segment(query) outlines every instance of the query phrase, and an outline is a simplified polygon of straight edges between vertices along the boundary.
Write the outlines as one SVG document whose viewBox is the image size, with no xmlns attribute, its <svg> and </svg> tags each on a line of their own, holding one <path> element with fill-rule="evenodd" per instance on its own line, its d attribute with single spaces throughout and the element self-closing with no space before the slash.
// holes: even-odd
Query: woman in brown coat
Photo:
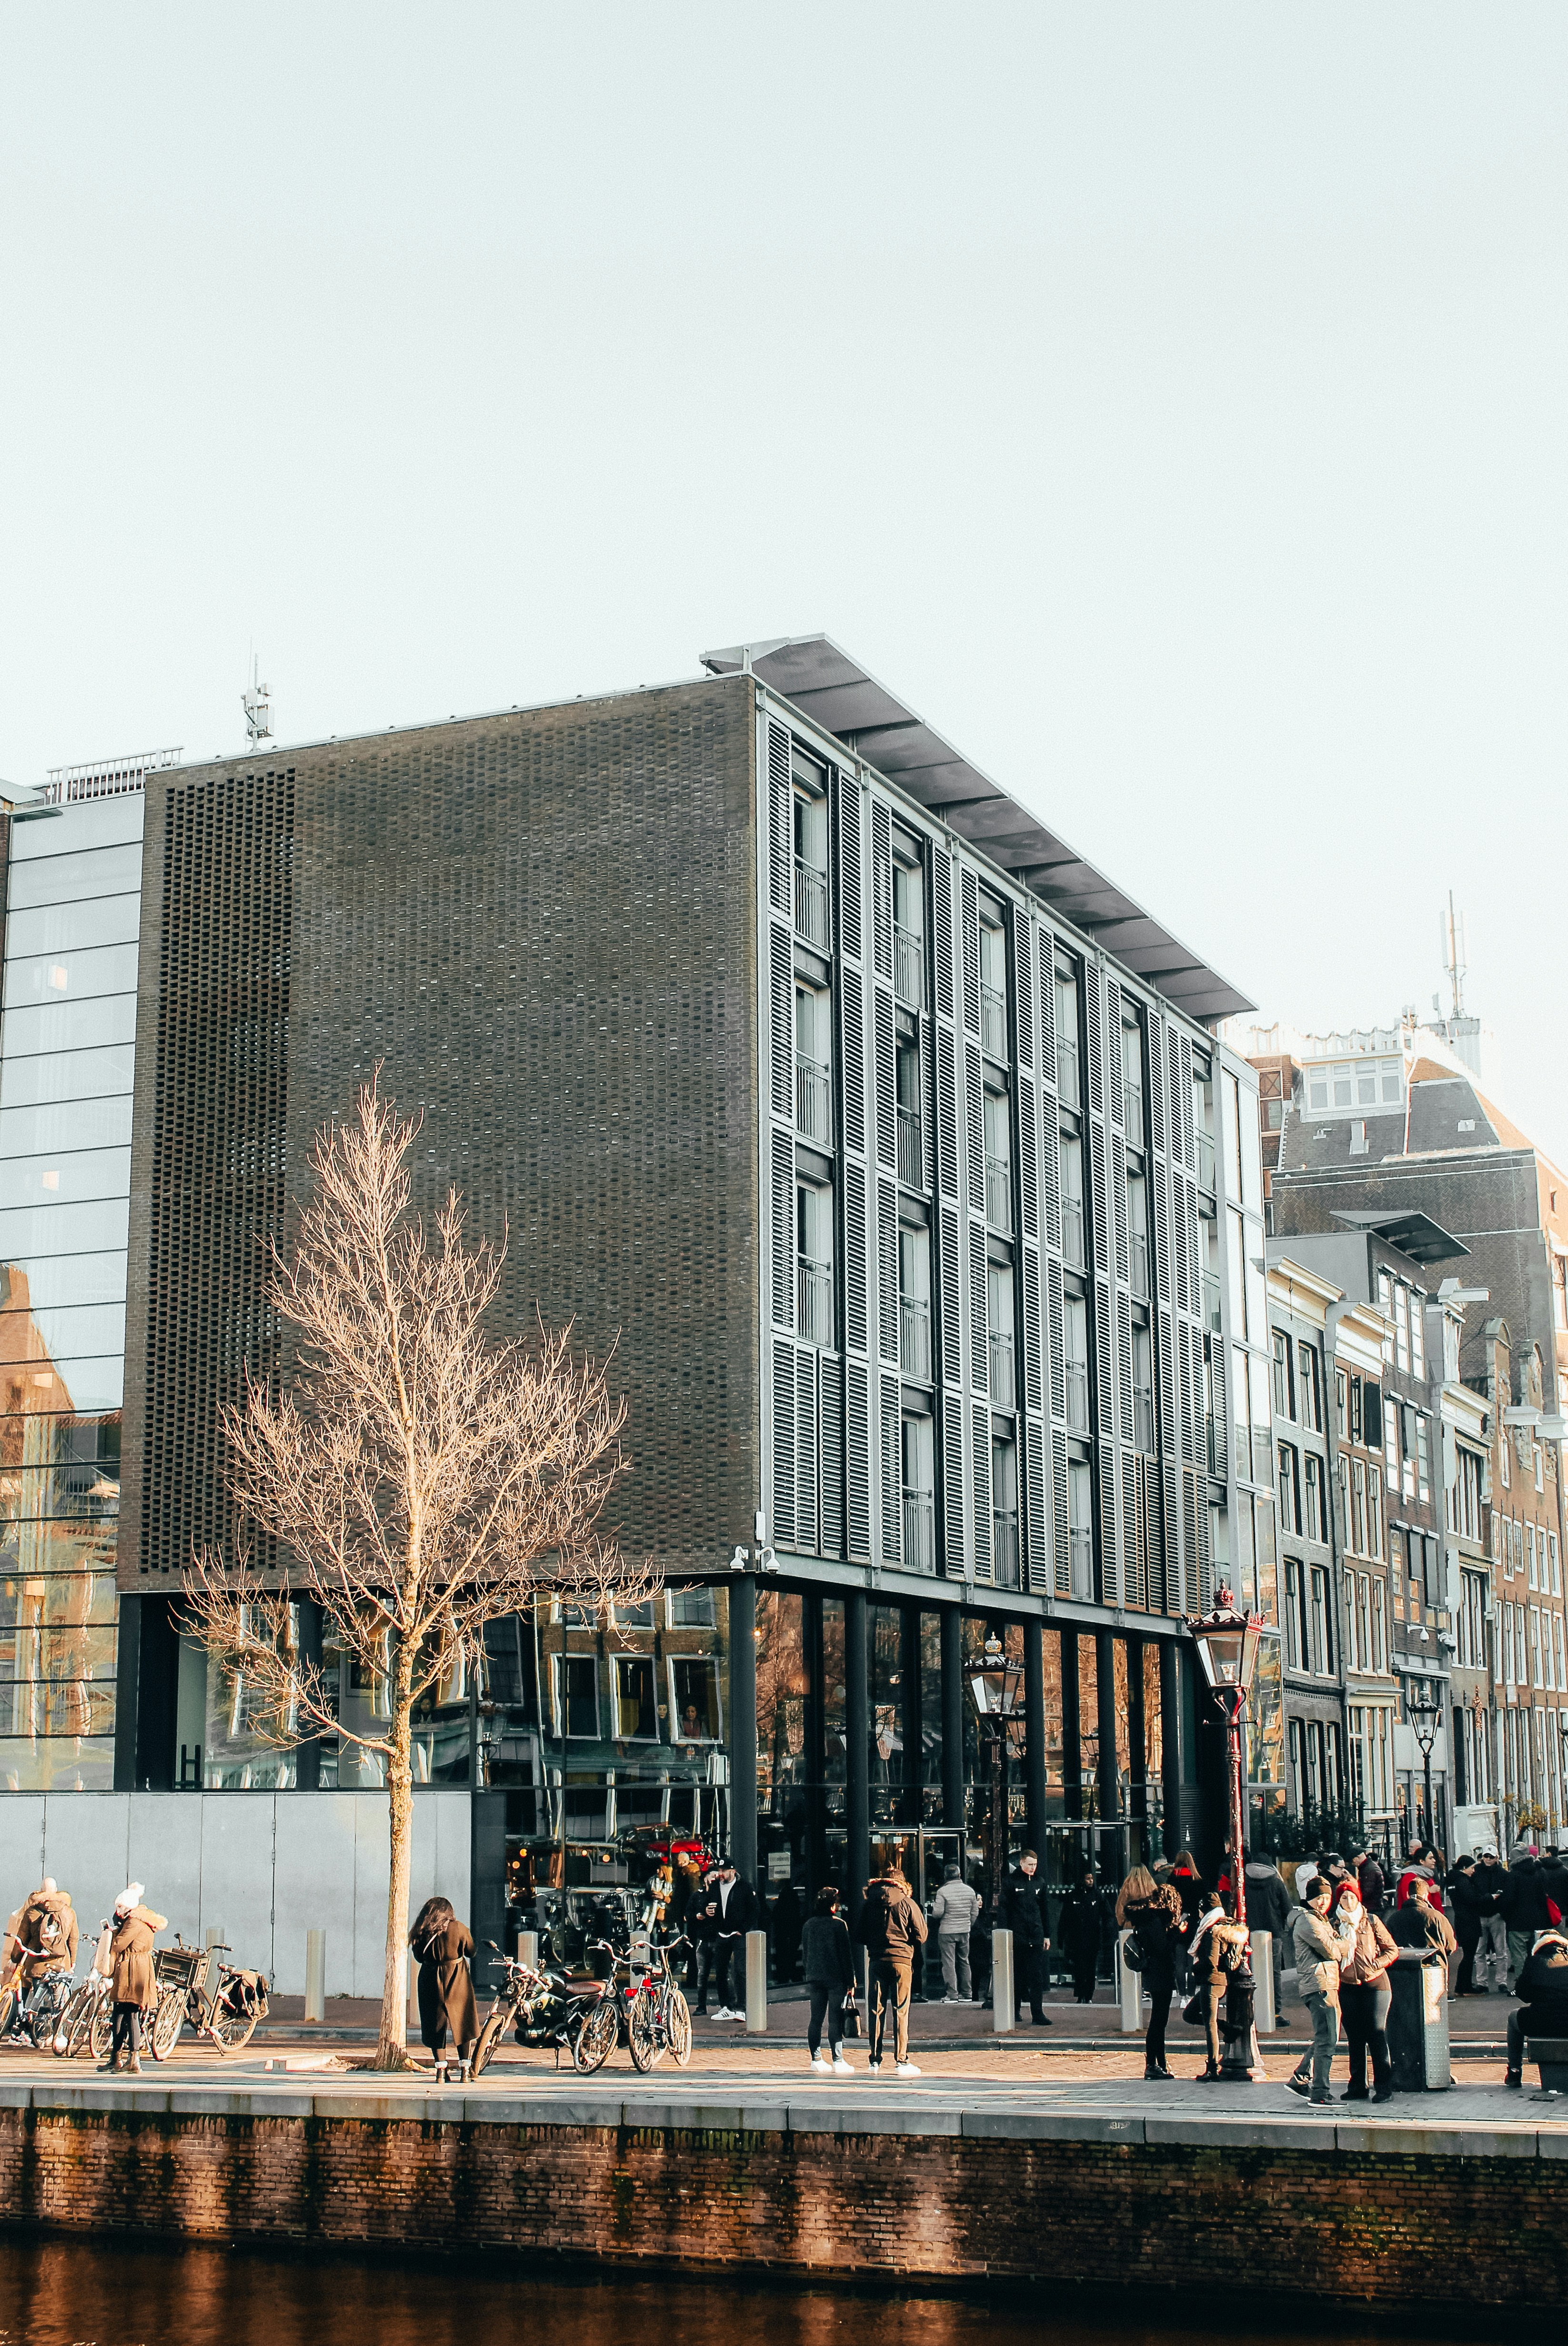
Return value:
<svg viewBox="0 0 1568 2346">
<path fill-rule="evenodd" d="M 115 1903 L 110 1949 L 114 2019 L 110 2051 L 98 2066 L 111 2070 L 118 2068 L 122 2046 L 127 2055 L 126 2066 L 130 2074 L 139 2074 L 140 2014 L 156 2005 L 157 1993 L 153 1958 L 153 1937 L 168 1926 L 167 1919 L 140 1904 L 143 1884 L 132 1882 Z"/>
<path fill-rule="evenodd" d="M 449 2081 L 455 2067 L 458 2081 L 467 2082 L 472 2075 L 472 2058 L 479 2028 L 470 1964 L 473 1943 L 470 1931 L 457 1920 L 450 1902 L 438 1896 L 426 1901 L 410 1933 L 410 1943 L 419 1965 L 418 1994 L 422 2039 L 434 2057 L 437 2081 Z M 459 2063 L 446 2063 L 443 2057 L 449 2030 L 458 2048 Z"/>
</svg>

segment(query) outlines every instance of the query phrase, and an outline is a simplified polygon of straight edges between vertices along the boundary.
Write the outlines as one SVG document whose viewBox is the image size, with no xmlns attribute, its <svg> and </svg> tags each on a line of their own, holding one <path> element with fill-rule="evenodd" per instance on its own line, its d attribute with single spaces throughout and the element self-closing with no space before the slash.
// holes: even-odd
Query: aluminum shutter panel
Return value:
<svg viewBox="0 0 1568 2346">
<path fill-rule="evenodd" d="M 860 788 L 853 776 L 840 770 L 835 773 L 832 796 L 835 828 L 840 954 L 858 961 L 861 955 L 861 807 Z"/>
<path fill-rule="evenodd" d="M 790 737 L 784 728 L 770 720 L 768 729 L 769 801 L 769 889 L 770 908 L 788 923 L 793 919 L 793 842 L 791 756 Z"/>
</svg>

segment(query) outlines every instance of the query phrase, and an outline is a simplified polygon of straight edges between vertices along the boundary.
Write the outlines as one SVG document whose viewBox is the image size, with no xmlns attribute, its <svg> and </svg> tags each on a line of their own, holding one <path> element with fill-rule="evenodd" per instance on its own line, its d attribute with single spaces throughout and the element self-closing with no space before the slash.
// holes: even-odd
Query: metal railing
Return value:
<svg viewBox="0 0 1568 2346">
<path fill-rule="evenodd" d="M 797 858 L 795 863 L 795 929 L 804 939 L 825 951 L 829 945 L 829 887 L 826 874 Z"/>
<path fill-rule="evenodd" d="M 1124 1087 L 1125 1137 L 1128 1144 L 1141 1148 L 1145 1144 L 1144 1093 L 1140 1083 L 1126 1081 Z"/>
<path fill-rule="evenodd" d="M 822 1345 L 831 1345 L 834 1339 L 833 1281 L 830 1265 L 797 1258 L 797 1330 L 802 1339 Z"/>
<path fill-rule="evenodd" d="M 903 1565 L 907 1570 L 932 1573 L 936 1567 L 934 1497 L 932 1494 L 906 1491 L 902 1494 Z"/>
<path fill-rule="evenodd" d="M 1012 1229 L 1011 1206 L 1011 1168 L 1009 1161 L 988 1156 L 985 1161 L 986 1219 L 990 1226 L 1003 1232 Z"/>
<path fill-rule="evenodd" d="M 995 1585 L 1006 1588 L 1017 1588 L 1019 1585 L 1019 1558 L 1018 1521 L 1016 1512 L 994 1512 L 993 1518 L 993 1574 Z"/>
<path fill-rule="evenodd" d="M 1089 1391 L 1087 1365 L 1085 1362 L 1070 1361 L 1066 1365 L 1065 1388 L 1067 1423 L 1070 1430 L 1086 1433 L 1089 1428 Z"/>
<path fill-rule="evenodd" d="M 830 1145 L 832 1136 L 830 1074 L 828 1066 L 798 1056 L 796 1072 L 797 1127 L 804 1137 Z"/>
<path fill-rule="evenodd" d="M 1016 1398 L 1016 1373 L 1013 1338 L 1012 1331 L 993 1331 L 989 1335 L 990 1396 L 993 1402 L 1009 1409 L 1014 1406 Z"/>
<path fill-rule="evenodd" d="M 1062 1206 L 1063 1246 L 1064 1259 L 1069 1264 L 1081 1268 L 1085 1264 L 1083 1199 L 1064 1198 Z"/>
<path fill-rule="evenodd" d="M 1080 1105 L 1079 1073 L 1079 1056 L 1076 1042 L 1059 1038 L 1056 1046 L 1057 1087 L 1062 1105 L 1076 1107 Z"/>
<path fill-rule="evenodd" d="M 932 1350 L 930 1302 L 923 1299 L 900 1297 L 900 1365 L 904 1375 L 921 1382 L 929 1382 L 931 1377 Z"/>
<path fill-rule="evenodd" d="M 1196 1132 L 1197 1175 L 1199 1186 L 1212 1192 L 1216 1185 L 1215 1148 L 1213 1137 L 1200 1127 Z"/>
<path fill-rule="evenodd" d="M 980 985 L 981 1033 L 983 1050 L 994 1057 L 1004 1060 L 1007 1056 L 1007 1023 L 1005 995 L 1001 990 L 983 982 Z"/>
<path fill-rule="evenodd" d="M 918 1010 L 924 1004 L 924 942 L 922 934 L 895 923 L 893 930 L 894 952 L 894 986 L 897 998 L 906 1005 Z"/>
<path fill-rule="evenodd" d="M 1146 1232 L 1134 1229 L 1129 1235 L 1129 1282 L 1132 1292 L 1141 1298 L 1147 1298 L 1149 1290 L 1148 1243 Z"/>
<path fill-rule="evenodd" d="M 922 1117 L 919 1110 L 899 1107 L 897 1113 L 897 1149 L 899 1179 L 907 1188 L 923 1189 L 926 1186 L 923 1145 Z"/>
</svg>

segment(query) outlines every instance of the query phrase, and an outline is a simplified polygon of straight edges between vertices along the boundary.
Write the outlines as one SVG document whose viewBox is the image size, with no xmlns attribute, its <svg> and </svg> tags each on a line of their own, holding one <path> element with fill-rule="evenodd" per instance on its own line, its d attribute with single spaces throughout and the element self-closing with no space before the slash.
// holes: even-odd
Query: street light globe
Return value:
<svg viewBox="0 0 1568 2346">
<path fill-rule="evenodd" d="M 1208 1688 L 1215 1693 L 1238 1696 L 1244 1703 L 1250 1690 L 1264 1624 L 1261 1616 L 1242 1614 L 1236 1606 L 1231 1588 L 1223 1582 L 1216 1592 L 1215 1606 L 1209 1614 L 1192 1623 L 1193 1635 Z"/>
</svg>

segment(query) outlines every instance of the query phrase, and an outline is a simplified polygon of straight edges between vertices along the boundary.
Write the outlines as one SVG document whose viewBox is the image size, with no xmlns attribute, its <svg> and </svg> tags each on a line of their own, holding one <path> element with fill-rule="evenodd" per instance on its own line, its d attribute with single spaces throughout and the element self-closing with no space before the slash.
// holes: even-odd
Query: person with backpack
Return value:
<svg viewBox="0 0 1568 2346">
<path fill-rule="evenodd" d="M 1140 1865 L 1131 1870 L 1118 1893 L 1115 1911 L 1118 1929 L 1133 1933 L 1123 1957 L 1140 1975 L 1150 2000 L 1150 2014 L 1145 2032 L 1145 2081 L 1172 2081 L 1172 2074 L 1166 2063 L 1166 2034 L 1185 1921 L 1180 1899 L 1172 1884 L 1157 1884 L 1147 1869 Z"/>
<path fill-rule="evenodd" d="M 909 2060 L 909 2017 L 915 1948 L 924 1943 L 928 1935 L 926 1919 L 894 1859 L 889 1857 L 882 1875 L 868 1886 L 856 1934 L 871 1959 L 871 2040 L 868 2067 L 872 2075 L 881 2075 L 887 2013 L 891 2002 L 893 2014 L 895 2071 L 901 2076 L 919 2076 L 919 2068 Z"/>
</svg>

